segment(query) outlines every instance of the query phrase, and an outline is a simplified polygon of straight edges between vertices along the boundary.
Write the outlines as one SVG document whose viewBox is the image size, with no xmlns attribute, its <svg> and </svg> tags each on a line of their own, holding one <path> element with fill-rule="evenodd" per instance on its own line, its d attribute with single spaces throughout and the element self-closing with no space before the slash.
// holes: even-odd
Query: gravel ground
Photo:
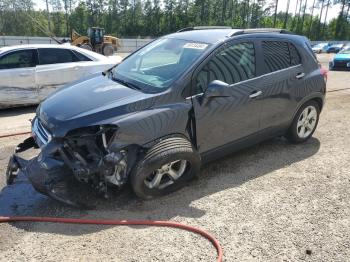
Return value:
<svg viewBox="0 0 350 262">
<path fill-rule="evenodd" d="M 203 167 L 200 179 L 193 182 L 182 190 L 165 197 L 146 202 L 136 199 L 128 188 L 114 195 L 110 201 L 95 199 L 96 210 L 78 210 L 62 205 L 35 192 L 23 176 L 12 186 L 5 186 L 4 175 L 8 157 L 14 147 L 23 137 L 0 139 L 0 215 L 31 215 L 91 218 L 172 220 L 200 227 L 209 231 L 216 236 L 224 249 L 225 261 L 349 261 L 350 253 L 350 206 L 350 175 L 350 90 L 327 93 L 327 102 L 321 116 L 319 126 L 312 139 L 302 145 L 292 145 L 280 138 L 268 141 L 237 153 Z M 215 249 L 205 240 L 197 235 L 174 229 L 141 227 L 83 226 L 77 225 L 17 223 L 0 225 L 0 261 L 63 261 L 215 261 Z M 328 91 L 349 87 L 350 72 L 330 72 Z M 6 126 L 10 131 L 8 119 L 21 126 L 27 114 L 31 113 L 30 109 L 4 111 L 0 117 L 20 115 L 18 123 L 10 117 L 5 119 Z M 330 55 L 322 55 L 318 58 L 324 64 L 328 62 Z"/>
</svg>

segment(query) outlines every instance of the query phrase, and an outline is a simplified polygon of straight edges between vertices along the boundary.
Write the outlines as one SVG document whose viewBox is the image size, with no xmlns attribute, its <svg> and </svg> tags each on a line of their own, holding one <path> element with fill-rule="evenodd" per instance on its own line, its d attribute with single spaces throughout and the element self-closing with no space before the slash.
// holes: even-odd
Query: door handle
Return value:
<svg viewBox="0 0 350 262">
<path fill-rule="evenodd" d="M 303 73 L 298 73 L 296 76 L 297 79 L 300 79 L 304 77 L 305 75 L 305 73 L 301 72 Z"/>
<path fill-rule="evenodd" d="M 31 74 L 27 73 L 20 73 L 19 76 L 24 77 L 25 76 L 29 76 Z"/>
<path fill-rule="evenodd" d="M 257 97 L 261 95 L 262 95 L 262 91 L 254 91 L 253 93 L 249 95 L 249 99 L 250 98 L 252 99 Z"/>
<path fill-rule="evenodd" d="M 75 69 L 73 70 L 79 70 L 79 67 L 77 66 L 73 68 Z"/>
</svg>

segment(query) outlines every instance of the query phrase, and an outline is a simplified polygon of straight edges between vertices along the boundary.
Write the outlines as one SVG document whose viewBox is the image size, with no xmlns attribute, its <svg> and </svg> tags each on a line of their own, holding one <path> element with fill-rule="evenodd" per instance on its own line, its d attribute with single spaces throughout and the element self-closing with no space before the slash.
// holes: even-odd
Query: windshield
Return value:
<svg viewBox="0 0 350 262">
<path fill-rule="evenodd" d="M 131 87 L 135 87 L 143 91 L 153 93 L 164 91 L 166 89 L 198 59 L 209 45 L 204 43 L 197 43 L 192 41 L 177 39 L 171 39 L 163 38 L 155 41 L 133 54 L 120 64 L 113 70 L 113 79 Z"/>
<path fill-rule="evenodd" d="M 339 52 L 339 53 L 344 54 L 350 54 L 350 47 L 348 47 L 344 49 Z"/>
</svg>

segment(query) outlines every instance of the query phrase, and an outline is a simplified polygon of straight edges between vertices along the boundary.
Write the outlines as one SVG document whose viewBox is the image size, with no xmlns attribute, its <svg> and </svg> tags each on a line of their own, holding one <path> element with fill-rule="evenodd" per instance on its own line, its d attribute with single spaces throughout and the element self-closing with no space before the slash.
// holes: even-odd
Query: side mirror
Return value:
<svg viewBox="0 0 350 262">
<path fill-rule="evenodd" d="M 203 96 L 202 104 L 206 104 L 209 100 L 210 98 L 219 97 L 226 97 L 231 96 L 228 94 L 228 90 L 229 84 L 219 80 L 213 80 L 208 86 Z"/>
</svg>

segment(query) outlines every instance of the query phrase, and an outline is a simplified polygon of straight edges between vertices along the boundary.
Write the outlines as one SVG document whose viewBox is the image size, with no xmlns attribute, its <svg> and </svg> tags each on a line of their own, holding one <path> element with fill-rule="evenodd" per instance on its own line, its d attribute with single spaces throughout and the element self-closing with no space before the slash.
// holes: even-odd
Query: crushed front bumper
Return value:
<svg viewBox="0 0 350 262">
<path fill-rule="evenodd" d="M 63 161 L 48 154 L 48 151 L 52 151 L 56 145 L 52 144 L 43 147 L 40 153 L 36 156 L 28 160 L 21 156 L 20 153 L 38 147 L 33 137 L 30 137 L 17 146 L 14 153 L 10 158 L 6 172 L 7 184 L 12 184 L 17 176 L 18 172 L 23 172 L 37 191 L 54 199 L 72 206 L 89 208 L 89 206 L 81 201 L 81 195 L 84 186 L 75 179 L 71 171 L 65 164 Z"/>
</svg>

